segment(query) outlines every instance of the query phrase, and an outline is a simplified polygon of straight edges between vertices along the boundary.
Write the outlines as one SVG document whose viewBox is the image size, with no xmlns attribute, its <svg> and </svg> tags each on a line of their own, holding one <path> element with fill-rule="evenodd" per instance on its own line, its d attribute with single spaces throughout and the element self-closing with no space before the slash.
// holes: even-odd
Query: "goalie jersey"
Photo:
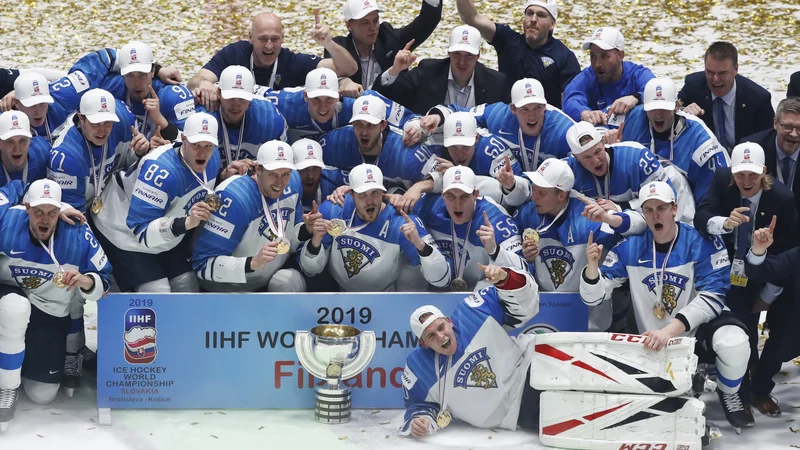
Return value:
<svg viewBox="0 0 800 450">
<path fill-rule="evenodd" d="M 408 434 L 414 417 L 426 417 L 433 431 L 438 429 L 435 418 L 441 407 L 440 391 L 444 391 L 446 406 L 453 416 L 481 428 L 500 427 L 512 430 L 516 429 L 524 383 L 528 382 L 527 373 L 533 354 L 532 335 L 522 334 L 515 338 L 508 336 L 506 329 L 523 325 L 539 312 L 539 295 L 537 286 L 529 275 L 525 273 L 526 285 L 516 290 L 502 290 L 492 285 L 474 292 L 461 302 L 451 316 L 457 347 L 448 368 L 448 357 L 418 346 L 408 357 L 403 375 L 403 387 L 406 409 L 401 433 Z M 436 373 L 436 358 L 440 369 Z"/>
</svg>

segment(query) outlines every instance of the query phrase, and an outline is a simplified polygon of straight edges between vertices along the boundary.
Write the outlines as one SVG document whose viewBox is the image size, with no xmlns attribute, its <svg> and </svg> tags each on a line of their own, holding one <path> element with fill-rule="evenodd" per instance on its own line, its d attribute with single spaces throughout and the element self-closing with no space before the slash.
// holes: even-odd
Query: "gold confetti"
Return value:
<svg viewBox="0 0 800 450">
<path fill-rule="evenodd" d="M 87 428 L 87 430 L 92 430 L 96 428 L 97 427 L 91 427 Z"/>
<path fill-rule="evenodd" d="M 385 439 L 389 439 L 390 435 L 385 435 Z"/>
<path fill-rule="evenodd" d="M 382 411 L 377 410 L 375 411 L 371 411 L 370 414 L 373 415 L 378 414 Z"/>
<path fill-rule="evenodd" d="M 44 436 L 39 434 L 36 434 L 36 436 L 40 438 L 44 438 Z"/>
<path fill-rule="evenodd" d="M 380 422 L 379 425 L 387 425 L 391 423 L 392 422 L 387 421 L 385 422 Z"/>
<path fill-rule="evenodd" d="M 349 437 L 345 436 L 341 436 L 343 437 L 339 437 L 338 439 L 341 440 L 345 440 Z"/>
<path fill-rule="evenodd" d="M 192 426 L 194 426 L 199 424 L 199 422 L 193 422 L 189 424 Z"/>
<path fill-rule="evenodd" d="M 258 429 L 259 431 L 264 429 L 265 427 L 264 426 L 260 426 Z"/>
<path fill-rule="evenodd" d="M 491 440 L 492 438 L 491 434 L 490 436 L 489 434 L 488 439 Z"/>
<path fill-rule="evenodd" d="M 800 432 L 800 429 L 795 429 L 790 426 L 789 429 L 792 433 L 796 433 Z"/>
</svg>

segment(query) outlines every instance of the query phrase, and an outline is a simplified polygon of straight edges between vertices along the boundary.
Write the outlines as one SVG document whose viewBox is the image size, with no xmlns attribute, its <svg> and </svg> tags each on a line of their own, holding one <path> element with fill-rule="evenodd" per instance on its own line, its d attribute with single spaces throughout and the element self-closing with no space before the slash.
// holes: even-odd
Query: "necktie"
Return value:
<svg viewBox="0 0 800 450">
<path fill-rule="evenodd" d="M 750 246 L 750 238 L 752 227 L 752 219 L 751 221 L 745 222 L 737 227 L 737 243 L 735 256 L 740 259 L 744 259 Z M 742 206 L 747 207 L 751 207 L 751 203 L 749 199 L 742 199 Z M 744 214 L 752 218 L 752 211 L 749 211 Z"/>
<path fill-rule="evenodd" d="M 724 101 L 721 97 L 717 97 L 714 101 L 714 117 L 718 132 L 717 137 L 720 144 L 730 152 L 732 148 L 728 141 L 727 130 L 727 124 L 724 106 Z"/>
<path fill-rule="evenodd" d="M 791 166 L 792 160 L 788 157 L 784 157 L 781 161 L 781 170 L 782 174 L 783 182 L 786 186 L 790 186 L 792 181 L 790 178 L 791 176 Z"/>
</svg>

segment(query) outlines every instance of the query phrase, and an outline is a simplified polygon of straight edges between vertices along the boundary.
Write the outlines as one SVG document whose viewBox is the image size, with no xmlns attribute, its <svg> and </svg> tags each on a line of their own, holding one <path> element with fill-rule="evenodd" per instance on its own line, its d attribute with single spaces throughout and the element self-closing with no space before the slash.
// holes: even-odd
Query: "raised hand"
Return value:
<svg viewBox="0 0 800 450">
<path fill-rule="evenodd" d="M 177 85 L 181 83 L 182 79 L 180 73 L 178 69 L 172 66 L 163 66 L 159 71 L 158 76 L 159 80 L 166 84 L 171 85 Z"/>
<path fill-rule="evenodd" d="M 137 130 L 135 126 L 131 125 L 131 130 L 133 138 L 129 144 L 129 148 L 133 150 L 136 155 L 140 157 L 147 153 L 150 149 L 150 143 L 144 135 Z"/>
<path fill-rule="evenodd" d="M 152 85 L 148 85 L 149 97 L 142 100 L 142 102 L 146 110 L 148 116 L 152 118 L 163 116 L 160 111 L 160 101 L 158 96 Z"/>
<path fill-rule="evenodd" d="M 312 39 L 319 45 L 323 47 L 327 47 L 332 43 L 332 39 L 328 25 L 322 24 L 319 17 L 319 9 L 315 8 L 314 12 L 315 22 L 314 28 L 312 31 Z"/>
<path fill-rule="evenodd" d="M 590 231 L 586 249 L 587 260 L 588 260 L 585 274 L 588 279 L 592 280 L 599 277 L 599 261 L 603 251 L 603 246 L 594 242 L 593 231 Z"/>
<path fill-rule="evenodd" d="M 0 101 L 0 112 L 6 112 L 12 110 L 16 99 L 14 91 L 11 91 L 3 97 Z"/>
<path fill-rule="evenodd" d="M 312 203 L 312 210 L 309 212 L 302 215 L 303 220 L 306 228 L 309 233 L 313 235 L 314 229 L 314 223 L 318 220 L 322 218 L 322 214 L 318 210 L 318 206 L 315 200 Z"/>
<path fill-rule="evenodd" d="M 497 179 L 500 183 L 506 190 L 510 190 L 514 187 L 515 183 L 514 173 L 513 171 L 512 164 L 508 155 L 505 155 L 505 164 L 497 175 Z"/>
<path fill-rule="evenodd" d="M 493 284 L 496 284 L 504 281 L 508 278 L 508 274 L 504 268 L 491 264 L 485 265 L 478 263 L 478 268 L 483 271 L 485 276 L 486 280 Z"/>
<path fill-rule="evenodd" d="M 411 48 L 415 40 L 413 39 L 407 43 L 404 48 L 397 52 L 392 66 L 389 70 L 389 74 L 393 76 L 399 75 L 402 71 L 407 69 L 415 62 L 417 57 L 411 52 Z"/>
<path fill-rule="evenodd" d="M 488 217 L 488 215 L 485 210 L 483 213 L 484 223 L 476 232 L 480 239 L 485 249 L 490 255 L 494 253 L 496 249 L 497 245 L 495 239 L 495 235 L 494 228 L 491 222 Z"/>
<path fill-rule="evenodd" d="M 447 160 L 447 159 L 436 156 L 434 156 L 434 157 L 438 164 L 437 165 L 435 170 L 442 174 L 443 175 L 450 168 L 454 166 L 452 161 Z"/>
<path fill-rule="evenodd" d="M 686 113 L 691 114 L 696 116 L 700 116 L 704 115 L 704 110 L 701 108 L 696 103 L 692 103 L 689 105 L 682 109 Z"/>
<path fill-rule="evenodd" d="M 773 216 L 769 227 L 756 230 L 753 237 L 753 243 L 751 249 L 754 255 L 760 256 L 764 254 L 774 241 L 774 231 L 777 219 L 777 216 Z"/>
<path fill-rule="evenodd" d="M 339 90 L 340 96 L 346 97 L 357 98 L 362 95 L 364 90 L 362 85 L 353 81 L 349 78 L 343 78 L 339 83 Z"/>
<path fill-rule="evenodd" d="M 209 113 L 216 111 L 218 109 L 220 100 L 219 88 L 209 81 L 203 80 L 199 86 L 192 91 L 196 104 L 203 105 Z"/>
<path fill-rule="evenodd" d="M 614 101 L 608 111 L 609 114 L 621 115 L 626 114 L 635 107 L 638 103 L 637 98 L 631 95 L 626 95 L 628 96 L 621 97 Z"/>
<path fill-rule="evenodd" d="M 417 227 L 413 220 L 402 210 L 398 210 L 405 220 L 405 222 L 400 229 L 406 239 L 410 241 L 417 249 L 421 251 L 426 245 L 419 235 Z"/>
<path fill-rule="evenodd" d="M 581 120 L 591 123 L 593 125 L 607 125 L 607 119 L 606 114 L 598 110 L 593 111 L 583 111 L 580 116 Z"/>
<path fill-rule="evenodd" d="M 64 272 L 63 282 L 67 285 L 66 290 L 70 291 L 77 287 L 87 291 L 91 290 L 94 286 L 94 278 L 90 276 L 81 274 L 78 270 L 73 269 L 69 269 Z"/>
<path fill-rule="evenodd" d="M 729 217 L 725 220 L 723 224 L 723 228 L 730 231 L 744 223 L 749 221 L 749 215 L 750 207 L 738 207 L 733 209 Z"/>
<path fill-rule="evenodd" d="M 529 262 L 533 262 L 539 254 L 538 243 L 532 239 L 522 241 L 522 254 L 524 259 Z"/>
</svg>

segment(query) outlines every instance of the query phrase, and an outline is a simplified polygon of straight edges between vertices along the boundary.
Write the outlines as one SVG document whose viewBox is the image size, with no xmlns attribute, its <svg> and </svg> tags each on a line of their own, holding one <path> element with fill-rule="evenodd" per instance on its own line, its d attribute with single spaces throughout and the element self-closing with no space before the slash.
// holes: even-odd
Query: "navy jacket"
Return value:
<svg viewBox="0 0 800 450">
<path fill-rule="evenodd" d="M 799 71 L 792 74 L 788 85 L 787 92 L 787 97 L 800 97 L 800 71 Z"/>
<path fill-rule="evenodd" d="M 758 143 L 764 149 L 765 155 L 765 162 L 769 175 L 770 173 L 777 182 L 777 152 L 779 151 L 776 146 L 776 137 L 777 133 L 773 128 L 769 129 L 744 138 L 741 142 L 751 142 Z M 796 211 L 800 216 L 800 166 L 795 171 L 795 177 L 791 187 L 795 197 L 794 202 L 796 207 Z"/>
</svg>

